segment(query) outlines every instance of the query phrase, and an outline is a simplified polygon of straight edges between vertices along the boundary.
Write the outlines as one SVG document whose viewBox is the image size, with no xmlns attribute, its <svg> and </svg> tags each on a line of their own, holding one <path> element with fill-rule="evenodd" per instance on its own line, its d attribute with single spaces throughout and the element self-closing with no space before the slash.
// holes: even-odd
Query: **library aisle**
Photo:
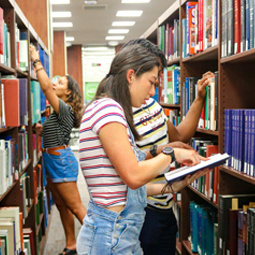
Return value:
<svg viewBox="0 0 255 255">
<path fill-rule="evenodd" d="M 64 232 L 60 219 L 59 213 L 55 205 L 52 207 L 50 224 L 44 251 L 43 255 L 51 255 L 58 254 L 62 251 L 65 246 L 65 241 Z M 82 175 L 81 171 L 79 168 L 78 183 L 77 181 L 78 187 L 82 201 L 86 208 L 89 200 L 89 195 L 87 191 L 87 187 L 83 176 Z M 75 217 L 75 232 L 77 238 L 77 236 L 81 226 L 78 220 Z M 76 157 L 78 160 L 78 152 L 74 151 Z"/>
</svg>

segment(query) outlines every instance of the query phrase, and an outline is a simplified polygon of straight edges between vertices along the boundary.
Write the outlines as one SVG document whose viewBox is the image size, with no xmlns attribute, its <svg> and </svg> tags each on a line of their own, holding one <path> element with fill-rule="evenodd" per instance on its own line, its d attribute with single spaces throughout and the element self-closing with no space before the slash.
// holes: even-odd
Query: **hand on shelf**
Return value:
<svg viewBox="0 0 255 255">
<path fill-rule="evenodd" d="M 30 45 L 29 47 L 31 60 L 34 62 L 35 60 L 39 60 L 39 53 L 35 48 L 33 45 Z"/>
<path fill-rule="evenodd" d="M 214 73 L 210 71 L 207 72 L 203 74 L 201 79 L 198 80 L 197 85 L 197 98 L 201 98 L 200 99 L 204 100 L 206 93 L 206 86 L 210 84 L 210 79 L 215 77 Z"/>
</svg>

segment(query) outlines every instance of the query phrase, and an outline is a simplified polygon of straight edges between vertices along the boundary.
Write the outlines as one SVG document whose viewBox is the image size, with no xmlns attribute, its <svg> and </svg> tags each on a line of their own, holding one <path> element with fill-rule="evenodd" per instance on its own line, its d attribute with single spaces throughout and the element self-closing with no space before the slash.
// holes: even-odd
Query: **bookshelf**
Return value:
<svg viewBox="0 0 255 255">
<path fill-rule="evenodd" d="M 226 137 L 225 124 L 226 120 L 225 109 L 255 109 L 255 99 L 254 101 L 255 89 L 254 83 L 255 77 L 254 67 L 255 61 L 255 46 L 235 54 L 222 55 L 222 36 L 227 28 L 222 20 L 223 13 L 222 6 L 226 1 L 222 0 L 218 2 L 218 9 L 217 13 L 218 17 L 218 42 L 205 49 L 190 56 L 184 56 L 183 51 L 186 46 L 183 42 L 183 29 L 181 20 L 186 18 L 186 0 L 176 0 L 153 24 L 141 37 L 147 39 L 160 46 L 160 26 L 168 24 L 173 24 L 173 19 L 179 19 L 180 25 L 179 41 L 180 51 L 180 56 L 168 59 L 168 66 L 176 64 L 180 66 L 180 84 L 184 84 L 186 77 L 201 77 L 203 73 L 209 70 L 213 72 L 218 71 L 218 128 L 214 130 L 198 128 L 194 137 L 210 138 L 218 141 L 218 150 L 222 153 L 226 151 L 225 139 Z M 180 213 L 178 217 L 181 223 L 179 230 L 180 237 L 177 241 L 177 254 L 198 254 L 192 251 L 192 247 L 190 239 L 191 232 L 190 223 L 190 201 L 194 201 L 209 208 L 219 216 L 220 212 L 219 195 L 236 194 L 248 194 L 255 193 L 255 177 L 238 170 L 231 166 L 223 165 L 219 167 L 219 173 L 217 203 L 213 202 L 202 193 L 190 185 L 181 191 L 181 202 L 177 202 L 176 205 L 179 209 Z M 163 108 L 172 109 L 179 109 L 183 117 L 183 92 L 181 88 L 181 97 L 180 104 L 175 105 L 162 102 L 159 103 Z M 218 254 L 227 254 L 226 247 L 224 247 Z M 234 38 L 231 38 L 231 45 L 235 43 Z M 254 140 L 254 133 L 249 137 Z M 219 241 L 219 233 L 215 239 Z M 254 147 L 254 141 L 249 144 Z M 240 28 L 244 24 L 239 24 Z M 237 41 L 238 45 L 242 42 Z M 252 163 L 254 167 L 254 158 Z"/>
<path fill-rule="evenodd" d="M 3 19 L 0 18 L 0 30 L 5 27 L 7 31 L 3 31 L 6 48 L 3 47 L 3 53 L 0 59 L 1 89 L 6 89 L 4 79 L 18 80 L 18 93 L 19 97 L 18 124 L 14 126 L 7 125 L 8 116 L 5 115 L 6 125 L 4 125 L 3 119 L 3 112 L 5 113 L 11 102 L 12 95 L 5 94 L 6 90 L 1 90 L 1 115 L 0 140 L 3 141 L 10 138 L 10 146 L 1 151 L 0 154 L 6 156 L 10 161 L 9 167 L 1 160 L 1 172 L 4 168 L 6 172 L 6 178 L 0 178 L 0 187 L 4 187 L 0 194 L 0 211 L 2 207 L 18 207 L 20 212 L 24 215 L 19 219 L 22 226 L 19 235 L 23 236 L 22 229 L 31 231 L 30 244 L 33 243 L 31 254 L 43 254 L 48 225 L 50 218 L 50 199 L 45 187 L 45 182 L 43 172 L 41 167 L 42 163 L 40 148 L 40 139 L 33 130 L 34 112 L 39 110 L 39 119 L 41 119 L 41 109 L 42 109 L 42 117 L 46 112 L 46 102 L 45 108 L 34 108 L 33 102 L 31 81 L 37 82 L 36 74 L 33 71 L 32 64 L 29 60 L 29 44 L 32 43 L 41 51 L 40 59 L 43 55 L 42 61 L 46 70 L 49 71 L 49 52 L 29 21 L 14 0 L 1 0 L 0 7 L 3 12 Z M 20 242 L 15 254 L 23 254 L 22 246 Z M 38 101 L 42 101 L 40 91 Z M 21 97 L 21 88 L 25 88 Z M 23 107 L 26 111 L 23 117 Z M 9 255 L 15 252 L 9 251 Z M 3 40 L 0 44 L 3 44 Z"/>
</svg>

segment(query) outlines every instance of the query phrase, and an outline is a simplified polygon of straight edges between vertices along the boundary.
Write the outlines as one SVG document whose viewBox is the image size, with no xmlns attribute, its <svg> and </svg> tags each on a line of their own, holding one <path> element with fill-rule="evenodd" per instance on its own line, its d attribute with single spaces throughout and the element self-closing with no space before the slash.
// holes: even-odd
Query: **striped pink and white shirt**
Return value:
<svg viewBox="0 0 255 255">
<path fill-rule="evenodd" d="M 131 140 L 128 125 L 122 107 L 115 100 L 108 98 L 104 98 L 95 101 L 86 108 L 81 124 L 80 128 L 79 151 L 79 159 L 82 172 L 86 181 L 94 202 L 101 207 L 107 207 L 119 205 L 123 205 L 126 203 L 127 187 L 118 174 L 110 161 L 103 148 L 98 135 L 101 128 L 110 123 L 117 122 L 123 124 L 127 129 L 127 134 L 131 143 Z"/>
</svg>

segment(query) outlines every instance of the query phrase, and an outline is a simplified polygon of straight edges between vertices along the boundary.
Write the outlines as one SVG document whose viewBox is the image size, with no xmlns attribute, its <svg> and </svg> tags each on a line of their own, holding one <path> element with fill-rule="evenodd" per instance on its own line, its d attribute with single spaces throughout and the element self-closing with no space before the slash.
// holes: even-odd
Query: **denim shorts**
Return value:
<svg viewBox="0 0 255 255">
<path fill-rule="evenodd" d="M 46 152 L 42 154 L 43 156 L 43 162 L 46 172 L 46 177 L 51 179 L 54 183 L 64 182 L 68 182 L 77 181 L 77 177 L 79 168 L 78 162 L 76 158 L 71 149 L 72 148 L 65 148 L 67 149 L 57 150 L 55 151 L 60 153 L 60 155 L 53 155 Z"/>
</svg>

